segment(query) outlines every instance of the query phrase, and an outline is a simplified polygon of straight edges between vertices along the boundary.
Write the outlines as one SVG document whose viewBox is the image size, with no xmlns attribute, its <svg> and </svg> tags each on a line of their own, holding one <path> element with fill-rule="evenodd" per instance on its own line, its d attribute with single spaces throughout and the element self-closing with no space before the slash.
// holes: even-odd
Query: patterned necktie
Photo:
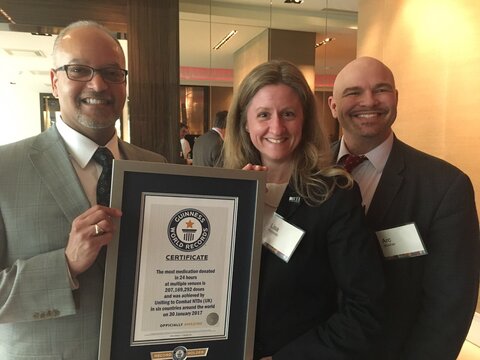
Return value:
<svg viewBox="0 0 480 360">
<path fill-rule="evenodd" d="M 346 171 L 350 173 L 354 170 L 355 166 L 356 167 L 368 158 L 364 155 L 355 155 L 349 154 L 342 157 L 343 161 L 343 165 Z"/>
<path fill-rule="evenodd" d="M 114 158 L 112 154 L 108 148 L 104 147 L 99 147 L 94 154 L 92 158 L 99 164 L 102 166 L 102 171 L 97 183 L 97 204 L 109 206 L 110 202 L 110 194 L 112 171 L 112 163 Z"/>
</svg>

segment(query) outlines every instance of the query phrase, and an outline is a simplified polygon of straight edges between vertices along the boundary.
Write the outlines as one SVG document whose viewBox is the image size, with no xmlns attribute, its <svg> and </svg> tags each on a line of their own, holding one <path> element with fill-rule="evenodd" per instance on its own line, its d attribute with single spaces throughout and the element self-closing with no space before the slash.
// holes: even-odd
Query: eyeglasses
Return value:
<svg viewBox="0 0 480 360">
<path fill-rule="evenodd" d="M 110 67 L 98 69 L 93 68 L 89 66 L 85 65 L 69 64 L 71 65 L 64 65 L 54 70 L 55 72 L 60 71 L 65 71 L 68 79 L 75 81 L 87 82 L 92 80 L 95 74 L 95 73 L 99 73 L 102 77 L 104 81 L 111 83 L 121 83 L 125 82 L 128 72 L 127 70 L 113 67 Z"/>
</svg>

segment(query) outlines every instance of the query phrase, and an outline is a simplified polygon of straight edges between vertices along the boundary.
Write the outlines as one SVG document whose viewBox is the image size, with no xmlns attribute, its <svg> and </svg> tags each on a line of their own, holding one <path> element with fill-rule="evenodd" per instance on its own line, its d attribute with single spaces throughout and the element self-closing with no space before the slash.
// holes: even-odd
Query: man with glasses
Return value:
<svg viewBox="0 0 480 360">
<path fill-rule="evenodd" d="M 121 115 L 126 98 L 126 82 L 125 57 L 119 42 L 105 28 L 94 22 L 84 21 L 71 24 L 60 33 L 55 41 L 53 55 L 54 66 L 50 73 L 53 93 L 59 100 L 61 116 L 51 128 L 38 136 L 0 147 L 0 358 L 4 360 L 13 359 L 97 359 L 104 272 L 104 256 L 101 251 L 112 239 L 115 219 L 121 217 L 121 211 L 108 207 L 112 158 L 165 162 L 165 157 L 127 143 L 116 137 L 115 122 Z"/>
</svg>

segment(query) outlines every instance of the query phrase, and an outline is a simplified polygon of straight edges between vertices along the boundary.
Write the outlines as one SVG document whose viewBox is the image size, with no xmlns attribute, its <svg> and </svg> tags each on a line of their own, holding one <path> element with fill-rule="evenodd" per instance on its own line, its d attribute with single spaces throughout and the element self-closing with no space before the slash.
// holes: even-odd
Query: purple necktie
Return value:
<svg viewBox="0 0 480 360">
<path fill-rule="evenodd" d="M 343 165 L 346 171 L 350 173 L 354 170 L 354 168 L 364 161 L 368 159 L 365 155 L 355 155 L 349 154 L 342 157 L 343 161 Z"/>
</svg>

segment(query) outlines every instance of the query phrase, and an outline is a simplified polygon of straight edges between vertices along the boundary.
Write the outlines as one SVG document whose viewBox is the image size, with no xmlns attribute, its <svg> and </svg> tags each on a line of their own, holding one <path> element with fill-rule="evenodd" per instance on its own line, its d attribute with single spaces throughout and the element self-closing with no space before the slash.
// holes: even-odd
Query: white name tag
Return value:
<svg viewBox="0 0 480 360">
<path fill-rule="evenodd" d="M 270 220 L 265 224 L 263 232 L 263 245 L 265 246 L 285 262 L 288 262 L 291 256 L 295 250 L 305 233 L 303 230 L 285 221 L 281 216 L 276 213 L 274 213 Z"/>
<path fill-rule="evenodd" d="M 414 257 L 428 254 L 425 247 L 414 223 L 409 224 L 376 232 L 376 235 L 382 249 L 384 257 L 387 259 L 394 259 L 406 257 Z"/>
</svg>

